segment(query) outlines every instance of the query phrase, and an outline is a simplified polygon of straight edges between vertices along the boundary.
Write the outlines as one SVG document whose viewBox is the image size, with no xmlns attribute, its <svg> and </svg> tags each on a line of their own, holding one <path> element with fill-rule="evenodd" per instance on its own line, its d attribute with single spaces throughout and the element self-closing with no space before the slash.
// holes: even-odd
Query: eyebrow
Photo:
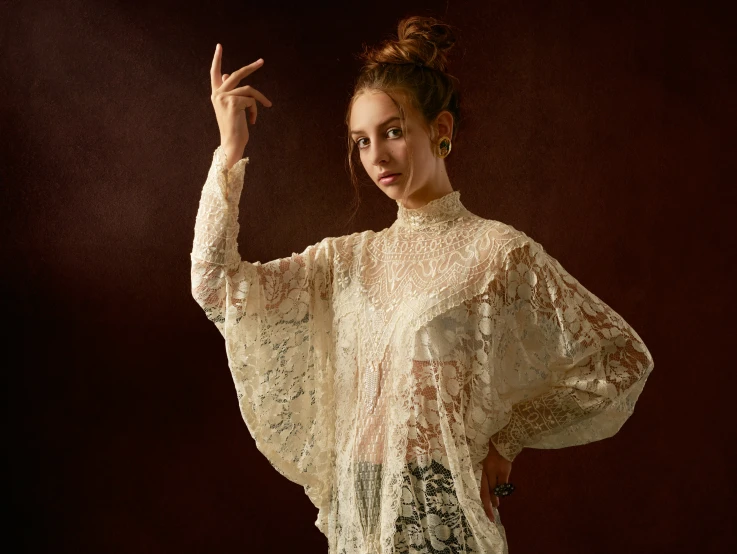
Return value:
<svg viewBox="0 0 737 554">
<path fill-rule="evenodd" d="M 397 120 L 401 120 L 401 118 L 400 117 L 395 115 L 386 120 L 378 125 L 378 127 L 382 127 L 391 122 Z M 353 130 L 350 135 L 354 135 L 364 133 L 364 131 L 360 130 Z"/>
</svg>

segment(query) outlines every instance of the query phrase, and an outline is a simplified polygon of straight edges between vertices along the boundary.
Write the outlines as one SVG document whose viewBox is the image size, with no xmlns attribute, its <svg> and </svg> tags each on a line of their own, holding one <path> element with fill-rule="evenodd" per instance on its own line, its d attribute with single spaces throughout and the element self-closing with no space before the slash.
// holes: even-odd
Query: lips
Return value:
<svg viewBox="0 0 737 554">
<path fill-rule="evenodd" d="M 398 181 L 400 175 L 399 173 L 387 174 L 379 178 L 379 183 L 385 186 L 390 186 Z"/>
</svg>

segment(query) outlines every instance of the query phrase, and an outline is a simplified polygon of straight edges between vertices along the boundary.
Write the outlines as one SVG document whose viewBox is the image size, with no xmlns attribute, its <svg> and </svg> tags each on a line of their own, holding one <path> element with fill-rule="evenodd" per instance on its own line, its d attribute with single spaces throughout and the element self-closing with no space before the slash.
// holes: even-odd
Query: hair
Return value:
<svg viewBox="0 0 737 554">
<path fill-rule="evenodd" d="M 431 135 L 431 125 L 442 111 L 451 112 L 453 118 L 452 141 L 456 137 L 461 120 L 459 80 L 447 72 L 448 67 L 447 54 L 457 40 L 451 26 L 431 17 L 411 16 L 401 20 L 398 25 L 397 39 L 387 39 L 374 48 L 363 45 L 363 52 L 358 55 L 363 64 L 355 84 L 347 110 L 345 122 L 349 128 L 352 108 L 357 97 L 368 91 L 382 91 L 390 97 L 399 110 L 403 136 L 406 141 L 406 108 L 411 107 L 424 118 L 426 132 Z M 348 169 L 355 193 L 352 211 L 347 221 L 352 221 L 360 205 L 360 188 L 355 170 L 355 143 L 347 132 Z M 410 172 L 409 183 L 413 174 L 410 150 Z M 405 187 L 405 194 L 409 187 Z"/>
</svg>

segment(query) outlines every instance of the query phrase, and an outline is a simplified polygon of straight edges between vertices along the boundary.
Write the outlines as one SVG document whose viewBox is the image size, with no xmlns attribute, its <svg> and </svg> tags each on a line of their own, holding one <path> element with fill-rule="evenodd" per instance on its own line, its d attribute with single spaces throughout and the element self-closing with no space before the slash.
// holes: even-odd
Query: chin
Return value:
<svg viewBox="0 0 737 554">
<path fill-rule="evenodd" d="M 402 196 L 404 192 L 403 187 L 378 185 L 381 190 L 390 198 L 394 200 L 399 200 Z"/>
</svg>

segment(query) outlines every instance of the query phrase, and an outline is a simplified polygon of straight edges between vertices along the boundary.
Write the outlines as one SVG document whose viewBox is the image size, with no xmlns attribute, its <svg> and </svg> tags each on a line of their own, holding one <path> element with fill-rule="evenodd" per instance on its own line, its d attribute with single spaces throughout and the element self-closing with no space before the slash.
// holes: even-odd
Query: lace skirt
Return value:
<svg viewBox="0 0 737 554">
<path fill-rule="evenodd" d="M 452 554 L 458 552 L 466 553 L 479 551 L 467 520 L 457 498 L 450 471 L 441 464 L 433 460 L 429 466 L 421 466 L 414 462 L 408 462 L 404 475 L 402 495 L 402 510 L 396 521 L 396 530 L 394 538 L 395 552 L 400 553 L 419 552 Z M 355 487 L 360 520 L 366 537 L 378 531 L 382 466 L 368 462 L 356 462 Z M 501 532 L 504 536 L 498 511 L 493 509 Z"/>
</svg>

